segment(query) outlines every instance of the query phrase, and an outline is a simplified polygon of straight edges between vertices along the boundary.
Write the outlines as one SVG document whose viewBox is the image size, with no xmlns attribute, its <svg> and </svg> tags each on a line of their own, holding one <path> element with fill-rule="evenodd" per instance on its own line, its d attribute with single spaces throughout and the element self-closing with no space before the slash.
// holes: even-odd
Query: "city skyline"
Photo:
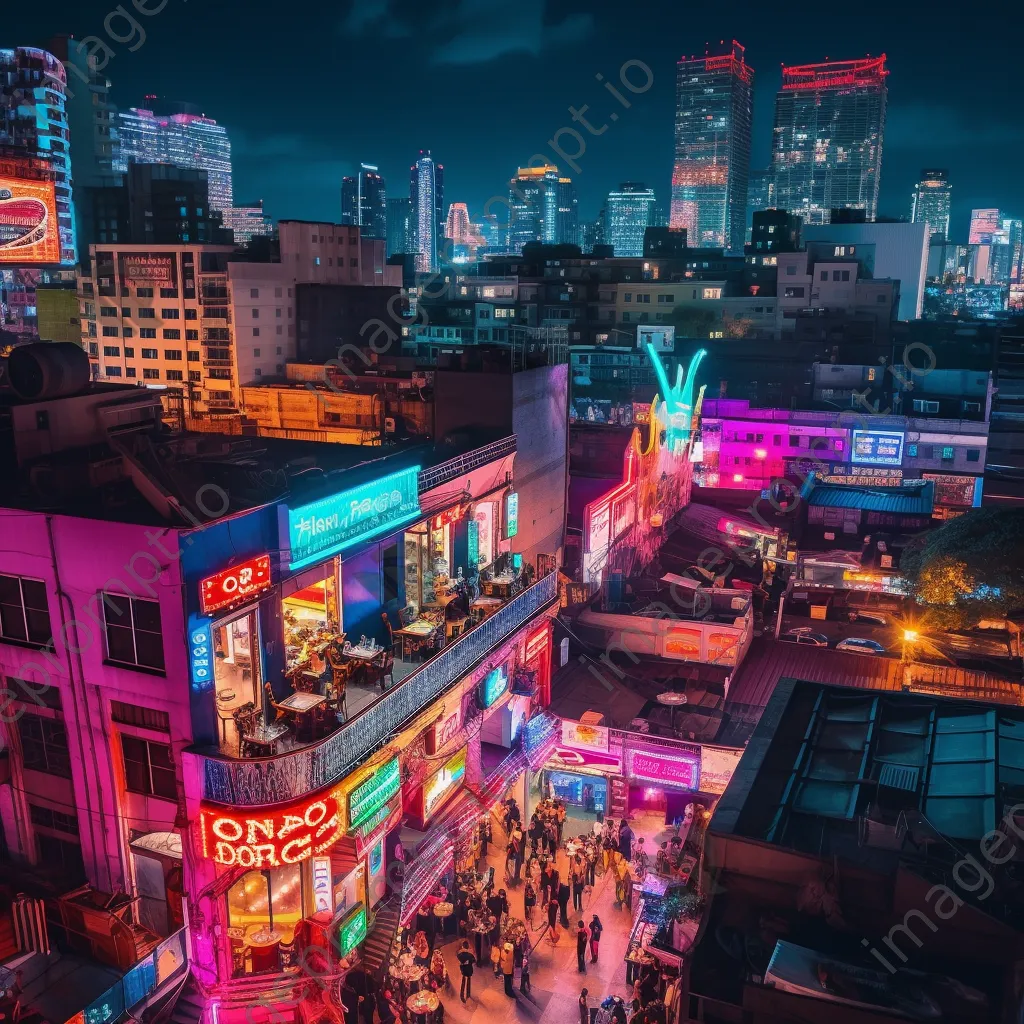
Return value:
<svg viewBox="0 0 1024 1024">
<path fill-rule="evenodd" d="M 466 202 L 475 220 L 490 197 L 504 193 L 510 167 L 526 164 L 560 128 L 573 124 L 567 108 L 587 104 L 598 117 L 607 117 L 616 104 L 594 77 L 601 73 L 609 83 L 626 60 L 642 60 L 654 71 L 654 84 L 601 136 L 590 139 L 581 173 L 573 173 L 580 199 L 580 221 L 595 219 L 603 196 L 621 180 L 643 180 L 667 197 L 671 172 L 675 65 L 681 54 L 702 52 L 707 41 L 734 37 L 747 47 L 746 59 L 756 74 L 751 167 L 768 166 L 774 96 L 779 84 L 779 63 L 811 63 L 886 51 L 889 59 L 889 108 L 879 214 L 900 217 L 922 167 L 947 167 L 954 187 L 951 236 L 965 235 L 970 208 L 990 206 L 1013 211 L 1023 206 L 1021 184 L 1012 171 L 1014 155 L 1024 143 L 1010 116 L 1009 39 L 987 35 L 969 23 L 960 33 L 931 22 L 911 38 L 900 31 L 901 15 L 876 5 L 866 8 L 844 30 L 841 48 L 828 39 L 828 25 L 809 21 L 782 31 L 757 10 L 740 11 L 728 20 L 713 11 L 688 20 L 666 7 L 656 37 L 631 21 L 616 25 L 610 8 L 598 4 L 590 14 L 560 19 L 555 13 L 518 33 L 502 33 L 493 9 L 486 4 L 476 23 L 467 11 L 449 46 L 428 23 L 417 46 L 405 54 L 412 72 L 428 74 L 436 98 L 459 97 L 460 117 L 450 120 L 415 115 L 417 99 L 390 81 L 359 105 L 318 103 L 298 108 L 264 88 L 234 52 L 245 52 L 251 26 L 242 27 L 236 51 L 218 45 L 230 18 L 218 11 L 203 38 L 192 38 L 185 64 L 178 49 L 189 24 L 186 8 L 169 7 L 146 25 L 146 43 L 135 53 L 123 45 L 105 68 L 119 109 L 142 105 L 147 92 L 185 99 L 228 128 L 233 142 L 237 188 L 243 195 L 263 195 L 272 217 L 324 218 L 335 214 L 339 181 L 365 161 L 378 164 L 384 177 L 398 181 L 419 148 L 430 148 L 446 166 L 450 199 Z M 324 33 L 344 69 L 335 89 L 340 96 L 373 70 L 375 60 L 396 44 L 380 22 L 343 10 L 339 16 L 306 11 L 283 29 L 288 42 Z M 9 44 L 46 43 L 58 18 L 82 38 L 101 28 L 105 11 L 94 4 L 51 13 L 20 12 Z M 928 56 L 955 45 L 967 60 L 984 57 L 992 84 L 948 91 L 940 65 Z M 496 109 L 509 74 L 523 79 L 513 118 L 488 124 L 487 111 Z M 473 133 L 460 131 L 467 118 L 480 123 Z M 305 156 L 295 167 L 283 164 L 298 151 Z M 474 76 L 472 95 L 465 95 L 465 75 Z M 395 11 L 395 33 L 409 20 Z M 190 68 L 186 87 L 180 71 Z"/>
</svg>

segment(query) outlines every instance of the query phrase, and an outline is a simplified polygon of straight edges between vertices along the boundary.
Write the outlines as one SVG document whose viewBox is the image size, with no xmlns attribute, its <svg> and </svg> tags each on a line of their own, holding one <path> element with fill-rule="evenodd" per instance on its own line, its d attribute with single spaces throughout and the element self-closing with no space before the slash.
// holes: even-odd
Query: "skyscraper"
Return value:
<svg viewBox="0 0 1024 1024">
<path fill-rule="evenodd" d="M 445 229 L 445 237 L 451 244 L 453 262 L 464 262 L 475 258 L 477 250 L 485 244 L 484 239 L 477 227 L 470 220 L 468 209 L 466 203 L 452 203 L 449 207 Z"/>
<path fill-rule="evenodd" d="M 266 237 L 274 234 L 274 221 L 263 212 L 263 200 L 260 199 L 251 204 L 236 206 L 222 211 L 224 225 L 233 231 L 235 244 L 246 244 L 256 237 Z"/>
<path fill-rule="evenodd" d="M 782 68 L 782 86 L 776 97 L 772 165 L 776 188 L 775 205 L 798 215 L 808 224 L 829 224 L 831 209 L 863 209 L 868 222 L 876 217 L 886 109 L 885 54 L 879 57 Z"/>
<path fill-rule="evenodd" d="M 672 180 L 670 223 L 673 228 L 686 228 L 690 245 L 741 249 L 745 236 L 752 114 L 753 70 L 745 64 L 743 46 L 734 41 L 708 50 L 703 57 L 682 58 L 677 65 L 675 131 L 675 158 Z"/>
<path fill-rule="evenodd" d="M 578 197 L 574 186 L 570 178 L 561 175 L 558 180 L 556 240 L 558 243 L 579 245 L 580 241 L 578 214 Z"/>
<path fill-rule="evenodd" d="M 629 256 L 634 257 L 643 255 L 643 241 L 646 228 L 654 224 L 655 192 L 639 182 L 624 182 L 615 190 L 608 193 L 605 209 L 604 242 L 612 246 L 615 257 Z"/>
<path fill-rule="evenodd" d="M 542 165 L 535 167 L 520 167 L 509 184 L 510 216 L 508 230 L 508 248 L 510 252 L 521 253 L 525 244 L 533 242 L 554 243 L 558 241 L 559 215 L 559 198 L 563 190 L 558 169 L 556 165 Z"/>
<path fill-rule="evenodd" d="M 378 166 L 361 163 L 358 175 L 343 177 L 341 189 L 341 224 L 360 226 L 362 238 L 383 239 L 387 236 L 386 190 L 384 178 L 378 173 Z"/>
<path fill-rule="evenodd" d="M 931 242 L 944 242 L 948 239 L 951 198 L 951 188 L 947 176 L 947 171 L 939 169 L 926 169 L 921 172 L 921 179 L 916 185 L 912 196 L 911 213 L 911 222 L 916 223 L 923 222 L 928 225 L 928 235 Z"/>
<path fill-rule="evenodd" d="M 46 163 L 53 179 L 61 264 L 73 264 L 76 259 L 76 239 L 70 140 L 66 115 L 66 72 L 61 62 L 48 51 L 27 47 L 0 50 L 0 146 L 13 156 Z"/>
<path fill-rule="evenodd" d="M 225 128 L 212 119 L 191 113 L 159 115 L 150 110 L 138 108 L 119 113 L 120 154 L 114 169 L 124 173 L 129 162 L 144 163 L 165 163 L 180 167 L 207 170 L 211 209 L 223 211 L 233 205 L 231 145 Z"/>
<path fill-rule="evenodd" d="M 443 166 L 434 161 L 429 151 L 420 151 L 419 158 L 410 170 L 410 198 L 413 221 L 417 272 L 432 273 L 437 271 L 442 250 L 444 233 L 443 200 Z"/>
<path fill-rule="evenodd" d="M 999 209 L 993 208 L 973 209 L 971 215 L 968 243 L 972 245 L 989 245 L 993 243 L 993 238 L 1001 226 L 1001 214 Z"/>
<path fill-rule="evenodd" d="M 386 251 L 388 256 L 398 253 L 410 253 L 415 251 L 411 201 L 407 198 L 396 197 L 386 199 L 386 215 L 387 219 L 386 234 Z"/>
<path fill-rule="evenodd" d="M 759 212 L 775 208 L 775 194 L 774 179 L 770 169 L 751 171 L 749 178 L 747 197 L 747 205 L 745 231 L 748 242 L 751 238 L 753 219 L 753 214 Z"/>
</svg>

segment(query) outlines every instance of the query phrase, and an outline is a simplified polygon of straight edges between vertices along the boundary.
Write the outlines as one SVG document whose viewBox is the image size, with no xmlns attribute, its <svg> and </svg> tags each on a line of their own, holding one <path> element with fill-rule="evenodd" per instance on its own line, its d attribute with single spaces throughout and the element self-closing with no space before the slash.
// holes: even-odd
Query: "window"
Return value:
<svg viewBox="0 0 1024 1024">
<path fill-rule="evenodd" d="M 350 267 L 358 267 L 358 258 L 350 258 L 349 263 Z"/>
<path fill-rule="evenodd" d="M 194 321 L 198 319 L 198 311 L 193 308 L 187 308 L 184 312 L 184 319 Z"/>
<path fill-rule="evenodd" d="M 195 351 L 187 351 L 187 362 L 200 362 L 200 353 Z"/>
<path fill-rule="evenodd" d="M 141 355 L 143 359 L 158 359 L 158 350 L 153 348 L 141 348 Z"/>
<path fill-rule="evenodd" d="M 199 333 L 197 329 L 186 329 L 185 333 L 185 337 L 186 341 L 199 341 Z"/>
<path fill-rule="evenodd" d="M 119 337 L 118 326 L 110 326 L 104 325 L 102 328 L 102 337 Z"/>
<path fill-rule="evenodd" d="M 143 379 L 158 380 L 159 378 L 159 370 L 155 368 L 143 368 Z"/>
<path fill-rule="evenodd" d="M 131 378 L 136 378 L 136 368 L 132 367 L 127 367 L 125 371 L 126 377 Z"/>
<path fill-rule="evenodd" d="M 850 270 L 843 270 L 841 276 L 841 280 L 844 282 L 848 282 L 850 279 Z"/>
<path fill-rule="evenodd" d="M 77 836 L 79 831 L 77 817 L 34 804 L 29 803 L 30 819 L 33 825 Z"/>
<path fill-rule="evenodd" d="M 259 288 L 250 288 L 250 299 L 259 299 Z M 314 236 L 314 241 L 316 241 L 316 236 Z"/>
<path fill-rule="evenodd" d="M 134 328 L 125 325 L 122 329 L 122 336 L 125 338 L 130 338 L 134 337 Z"/>
<path fill-rule="evenodd" d="M 178 308 L 161 308 L 161 317 L 164 319 L 179 319 L 180 315 Z"/>
<path fill-rule="evenodd" d="M 791 264 L 786 264 L 786 276 L 795 276 L 797 269 L 795 265 Z"/>
<path fill-rule="evenodd" d="M 254 376 L 258 377 L 262 375 L 262 369 L 258 367 L 257 366 L 254 370 Z"/>
<path fill-rule="evenodd" d="M 251 313 L 253 319 L 259 319 L 259 308 L 252 308 Z"/>
<path fill-rule="evenodd" d="M 939 402 L 920 399 L 913 399 L 913 411 L 916 412 L 930 414 L 936 414 L 939 410 Z"/>
<path fill-rule="evenodd" d="M 275 314 L 276 318 L 281 318 L 282 314 L 282 309 L 279 307 L 275 309 Z"/>
<path fill-rule="evenodd" d="M 625 293 L 624 296 L 624 301 L 627 302 L 632 302 L 632 293 Z"/>
<path fill-rule="evenodd" d="M 839 270 L 833 270 L 832 275 L 832 280 L 836 282 L 840 281 L 841 277 L 841 274 Z"/>
<path fill-rule="evenodd" d="M 792 448 L 800 448 L 800 435 L 790 435 L 788 439 L 788 446 Z"/>
<path fill-rule="evenodd" d="M 955 456 L 955 450 L 953 446 L 942 446 L 941 457 L 943 461 L 953 461 Z"/>
<path fill-rule="evenodd" d="M 176 289 L 172 288 L 160 287 L 160 297 L 166 299 L 179 297 Z"/>
<path fill-rule="evenodd" d="M 102 595 L 109 661 L 154 669 L 163 670 L 164 662 L 159 606 L 158 602 L 141 600 L 122 595 L 103 592 Z"/>
<path fill-rule="evenodd" d="M 134 358 L 135 354 L 135 351 L 133 347 L 125 347 L 124 354 L 126 358 Z"/>
<path fill-rule="evenodd" d="M 706 300 L 710 299 L 715 300 L 722 298 L 722 289 L 719 287 L 705 287 L 702 291 L 702 298 Z"/>
<path fill-rule="evenodd" d="M 201 372 L 199 371 L 190 370 L 188 373 L 188 380 L 192 382 L 197 382 L 201 380 Z"/>
<path fill-rule="evenodd" d="M 110 307 L 100 306 L 100 317 L 117 317 L 117 307 Z"/>
<path fill-rule="evenodd" d="M 143 339 L 156 339 L 156 328 L 140 328 L 139 336 Z"/>
<path fill-rule="evenodd" d="M 173 757 L 169 745 L 141 739 L 132 736 L 122 735 L 121 741 L 125 773 L 125 783 L 127 791 L 173 800 L 178 798 Z"/>
<path fill-rule="evenodd" d="M 253 350 L 253 354 L 255 358 L 259 358 L 261 354 L 261 350 L 258 348 L 254 348 Z"/>
<path fill-rule="evenodd" d="M 906 449 L 908 457 L 917 457 L 918 453 L 918 444 L 908 444 Z"/>
<path fill-rule="evenodd" d="M 162 337 L 166 340 L 180 340 L 181 336 L 180 329 L 165 329 L 162 330 Z"/>
<path fill-rule="evenodd" d="M 143 307 L 138 309 L 137 318 L 142 319 L 156 319 L 155 309 Z"/>
<path fill-rule="evenodd" d="M 121 377 L 121 366 L 104 366 L 104 373 L 106 377 Z"/>
<path fill-rule="evenodd" d="M 276 324 L 276 333 L 277 335 L 281 335 L 283 334 L 283 330 L 282 325 L 278 324 L 277 326 Z"/>
<path fill-rule="evenodd" d="M 795 297 L 803 298 L 805 294 L 805 289 L 801 286 L 790 286 L 785 288 L 784 294 L 786 298 L 797 298 Z"/>
<path fill-rule="evenodd" d="M 111 717 L 114 722 L 160 731 L 169 732 L 170 726 L 169 716 L 166 712 L 126 703 L 111 700 Z"/>
<path fill-rule="evenodd" d="M 276 346 L 276 352 L 277 356 L 282 354 L 282 349 L 279 345 L 277 348 Z"/>
<path fill-rule="evenodd" d="M 164 350 L 164 359 L 172 361 L 181 361 L 182 357 L 182 350 Z"/>
<path fill-rule="evenodd" d="M 964 401 L 963 404 L 963 412 L 977 413 L 980 412 L 981 408 L 980 402 Z"/>
<path fill-rule="evenodd" d="M 103 355 L 106 357 L 120 357 L 120 347 L 105 345 L 103 348 Z"/>
<path fill-rule="evenodd" d="M 650 294 L 644 293 L 646 294 L 637 294 L 636 301 L 640 303 L 650 303 Z"/>
<path fill-rule="evenodd" d="M 49 645 L 53 636 L 49 618 L 45 585 L 42 581 L 11 575 L 0 575 L 0 639 L 43 646 Z"/>
<path fill-rule="evenodd" d="M 828 274 L 827 270 L 822 270 L 820 273 L 820 281 L 828 281 Z"/>
<path fill-rule="evenodd" d="M 252 336 L 255 337 L 259 337 L 260 335 L 260 329 L 257 327 L 253 327 L 252 330 Z"/>
<path fill-rule="evenodd" d="M 153 289 L 148 287 L 140 287 L 135 290 L 138 298 L 153 298 Z"/>
<path fill-rule="evenodd" d="M 166 379 L 169 381 L 183 381 L 183 371 L 170 369 L 166 371 Z"/>
<path fill-rule="evenodd" d="M 18 721 L 18 729 L 22 748 L 24 768 L 71 779 L 71 771 L 66 732 L 64 723 L 55 719 L 45 718 L 31 714 L 25 714 Z"/>
</svg>

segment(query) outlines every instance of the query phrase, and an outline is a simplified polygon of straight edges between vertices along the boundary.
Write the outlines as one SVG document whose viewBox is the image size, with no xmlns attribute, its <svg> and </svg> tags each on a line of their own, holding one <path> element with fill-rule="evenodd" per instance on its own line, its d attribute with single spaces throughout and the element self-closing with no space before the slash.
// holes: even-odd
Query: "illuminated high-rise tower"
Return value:
<svg viewBox="0 0 1024 1024">
<path fill-rule="evenodd" d="M 923 222 L 927 224 L 928 237 L 931 241 L 944 242 L 948 239 L 951 199 L 951 188 L 945 170 L 924 169 L 912 195 L 911 221 L 915 223 Z"/>
<path fill-rule="evenodd" d="M 434 161 L 429 151 L 420 151 L 419 158 L 410 170 L 410 198 L 412 212 L 417 272 L 432 273 L 437 271 L 443 247 L 444 229 L 443 202 L 443 166 Z"/>
<path fill-rule="evenodd" d="M 534 167 L 520 167 L 509 185 L 510 217 L 508 231 L 508 248 L 510 252 L 521 253 L 524 245 L 533 242 L 554 243 L 558 241 L 560 176 L 556 165 L 541 165 Z"/>
<path fill-rule="evenodd" d="M 357 175 L 342 178 L 341 197 L 342 208 L 341 224 L 360 226 L 362 238 L 385 239 L 387 234 L 386 191 L 385 183 L 376 166 L 363 163 Z"/>
<path fill-rule="evenodd" d="M 800 216 L 806 224 L 829 224 L 832 209 L 863 209 L 868 222 L 876 217 L 886 110 L 885 54 L 879 57 L 782 68 L 782 86 L 776 97 L 773 143 L 773 169 L 776 207 Z"/>
<path fill-rule="evenodd" d="M 645 228 L 654 225 L 656 200 L 653 190 L 638 182 L 623 182 L 619 188 L 608 193 L 604 211 L 604 242 L 612 246 L 614 257 L 643 257 Z"/>
<path fill-rule="evenodd" d="M 745 64 L 743 46 L 734 41 L 708 49 L 704 56 L 682 58 L 677 65 L 675 132 L 675 158 L 672 180 L 670 223 L 672 228 L 685 228 L 690 246 L 741 249 L 744 241 L 751 138 L 753 70 Z"/>
<path fill-rule="evenodd" d="M 148 109 L 132 108 L 119 114 L 120 154 L 114 169 L 126 173 L 128 163 L 167 163 L 178 167 L 205 170 L 208 178 L 210 207 L 221 212 L 233 206 L 231 145 L 225 128 L 212 119 L 191 113 L 159 115 Z"/>
</svg>

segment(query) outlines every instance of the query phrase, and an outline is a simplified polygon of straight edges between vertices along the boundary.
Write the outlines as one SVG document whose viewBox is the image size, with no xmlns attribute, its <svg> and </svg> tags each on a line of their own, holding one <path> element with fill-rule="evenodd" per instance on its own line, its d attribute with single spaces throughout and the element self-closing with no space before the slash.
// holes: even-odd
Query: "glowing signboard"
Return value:
<svg viewBox="0 0 1024 1024">
<path fill-rule="evenodd" d="M 55 199 L 55 186 L 53 182 L 29 180 L 3 176 L 0 180 L 0 264 L 40 264 L 59 263 L 62 258 Z"/>
<path fill-rule="evenodd" d="M 424 785 L 423 794 L 423 815 L 425 820 L 434 811 L 445 796 L 458 785 L 465 775 L 467 758 L 467 748 L 462 748 L 447 761 L 438 772 L 433 775 Z"/>
<path fill-rule="evenodd" d="M 189 616 L 189 648 L 191 683 L 193 690 L 200 692 L 210 689 L 213 685 L 212 656 L 212 619 L 193 614 Z"/>
<path fill-rule="evenodd" d="M 579 749 L 608 751 L 610 733 L 607 727 L 568 720 L 562 720 L 562 744 L 567 747 Z"/>
<path fill-rule="evenodd" d="M 299 507 L 287 509 L 290 551 L 289 566 L 293 569 L 304 566 L 411 521 L 419 515 L 418 476 L 420 466 L 412 467 Z"/>
<path fill-rule="evenodd" d="M 479 685 L 478 694 L 481 707 L 485 709 L 490 707 L 498 701 L 508 689 L 509 685 L 508 669 L 506 664 L 502 664 L 487 674 Z"/>
<path fill-rule="evenodd" d="M 319 912 L 325 911 L 332 912 L 334 908 L 333 903 L 331 862 L 330 857 L 313 857 L 312 862 L 312 880 L 314 911 Z"/>
<path fill-rule="evenodd" d="M 872 430 L 852 430 L 851 461 L 855 464 L 900 466 L 902 462 L 904 436 L 903 432 Z"/>
<path fill-rule="evenodd" d="M 321 853 L 331 847 L 343 833 L 339 802 L 335 790 L 325 795 L 262 811 L 255 810 L 249 814 L 241 814 L 221 808 L 205 806 L 201 807 L 199 825 L 204 856 L 222 865 L 261 869 L 296 863 Z"/>
<path fill-rule="evenodd" d="M 364 823 L 380 808 L 390 800 L 399 790 L 401 782 L 398 757 L 395 756 L 381 766 L 370 776 L 351 791 L 348 796 L 349 827 L 354 828 Z"/>
<path fill-rule="evenodd" d="M 168 286 L 173 285 L 174 275 L 174 257 L 165 255 L 127 254 L 122 257 L 122 274 L 124 283 L 134 287 L 151 285 Z"/>
<path fill-rule="evenodd" d="M 340 953 L 343 957 L 350 952 L 367 937 L 367 918 L 365 906 L 358 904 L 340 923 L 338 933 L 338 941 Z"/>
<path fill-rule="evenodd" d="M 634 779 L 682 787 L 688 789 L 696 789 L 699 783 L 700 761 L 699 756 L 669 755 L 651 751 L 634 751 L 631 756 L 630 773 Z"/>
<path fill-rule="evenodd" d="M 511 492 L 506 499 L 506 521 L 507 529 L 506 534 L 508 538 L 514 538 L 518 533 L 519 496 L 517 492 Z"/>
<path fill-rule="evenodd" d="M 200 600 L 202 611 L 207 614 L 234 606 L 268 589 L 271 585 L 270 555 L 261 555 L 202 580 L 200 584 Z"/>
</svg>

